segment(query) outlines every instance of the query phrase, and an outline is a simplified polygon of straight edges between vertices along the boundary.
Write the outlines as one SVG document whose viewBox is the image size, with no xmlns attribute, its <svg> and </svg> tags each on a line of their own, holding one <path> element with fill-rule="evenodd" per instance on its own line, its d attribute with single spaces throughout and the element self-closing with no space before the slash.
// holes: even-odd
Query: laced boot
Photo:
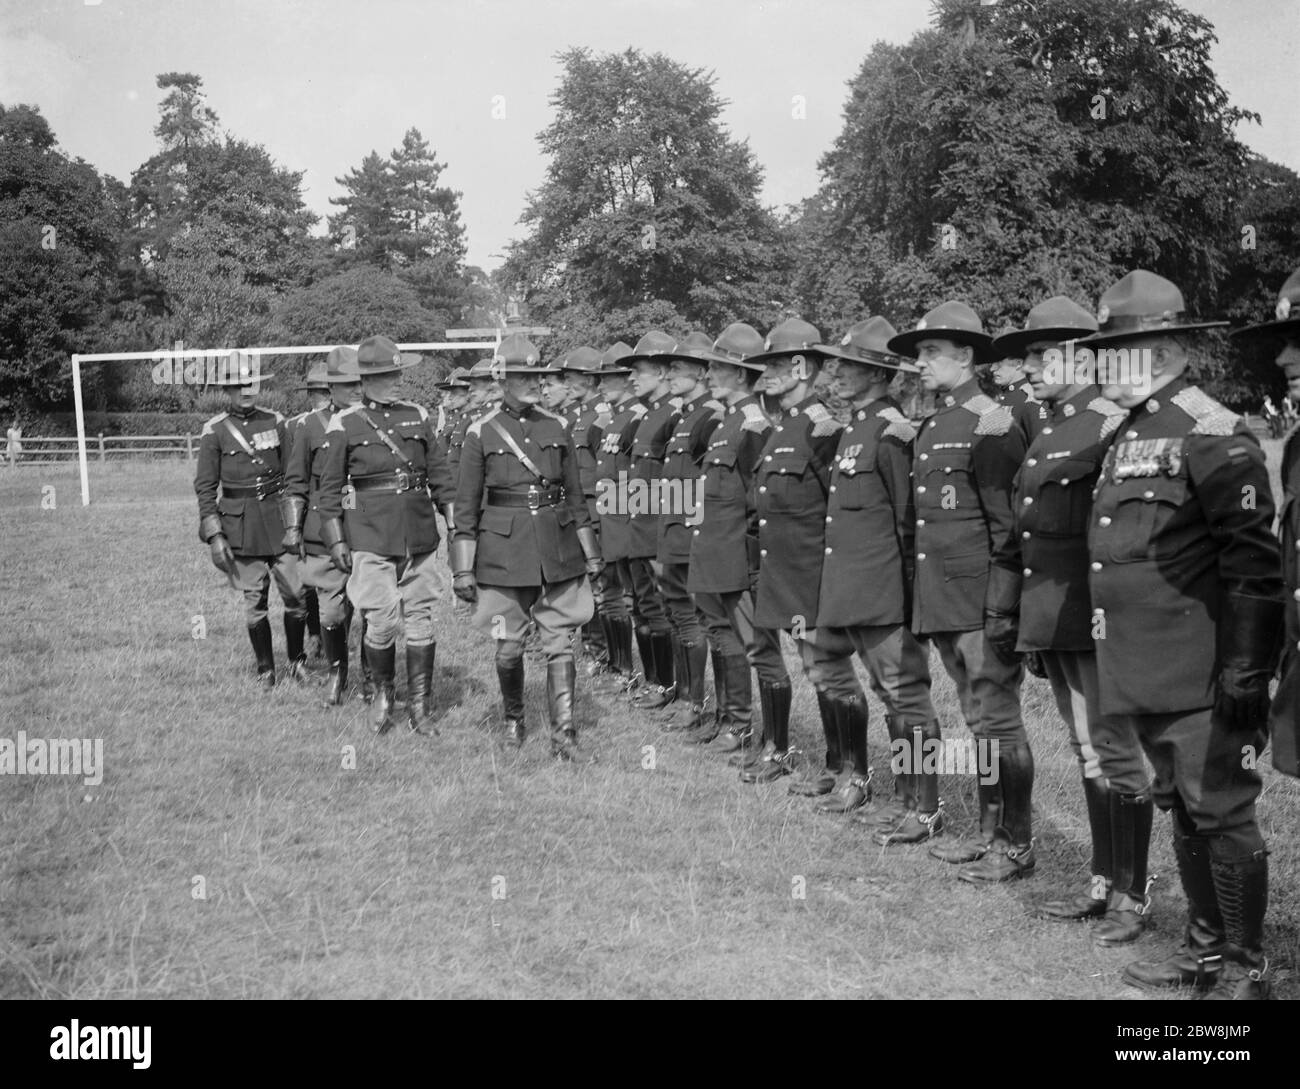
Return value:
<svg viewBox="0 0 1300 1089">
<path fill-rule="evenodd" d="M 1261 850 L 1254 857 L 1244 860 L 1222 860 L 1212 857 L 1211 868 L 1217 897 L 1225 926 L 1225 944 L 1221 970 L 1206 1000 L 1267 1000 L 1272 988 L 1268 976 L 1268 962 L 1263 950 L 1262 935 L 1268 897 L 1268 869 L 1266 852 Z"/>
</svg>

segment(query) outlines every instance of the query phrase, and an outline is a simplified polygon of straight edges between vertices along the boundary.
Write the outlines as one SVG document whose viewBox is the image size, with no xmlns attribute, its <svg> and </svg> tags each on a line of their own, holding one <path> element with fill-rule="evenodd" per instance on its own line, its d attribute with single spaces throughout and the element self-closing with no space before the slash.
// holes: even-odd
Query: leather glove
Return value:
<svg viewBox="0 0 1300 1089">
<path fill-rule="evenodd" d="M 219 570 L 228 575 L 233 575 L 235 570 L 234 557 L 227 538 L 224 534 L 216 534 L 208 541 L 212 562 Z"/>
<path fill-rule="evenodd" d="M 1247 732 L 1266 729 L 1270 701 L 1269 692 L 1269 674 L 1263 670 L 1247 670 L 1226 666 L 1219 673 L 1214 714 L 1229 730 Z"/>
<path fill-rule="evenodd" d="M 606 566 L 605 562 L 602 557 L 595 556 L 586 559 L 586 572 L 591 579 L 596 579 L 602 574 Z"/>
<path fill-rule="evenodd" d="M 453 591 L 456 597 L 470 604 L 476 603 L 478 599 L 477 582 L 472 572 L 462 572 L 453 575 Z"/>
<path fill-rule="evenodd" d="M 1018 617 L 1013 615 L 998 614 L 986 612 L 984 618 L 984 633 L 987 640 L 1002 659 L 1013 663 L 1018 657 L 1016 649 L 1018 638 Z"/>
<path fill-rule="evenodd" d="M 330 555 L 333 566 L 339 571 L 345 574 L 352 574 L 352 555 L 349 545 L 344 541 L 339 541 L 330 546 Z"/>
<path fill-rule="evenodd" d="M 1041 679 L 1047 679 L 1047 674 L 1039 651 L 1031 651 L 1023 654 L 1022 656 L 1025 667 L 1032 675 Z"/>
<path fill-rule="evenodd" d="M 286 528 L 282 540 L 282 550 L 286 553 L 296 554 L 300 560 L 306 560 L 306 550 L 302 532 L 300 528 L 295 526 Z"/>
</svg>

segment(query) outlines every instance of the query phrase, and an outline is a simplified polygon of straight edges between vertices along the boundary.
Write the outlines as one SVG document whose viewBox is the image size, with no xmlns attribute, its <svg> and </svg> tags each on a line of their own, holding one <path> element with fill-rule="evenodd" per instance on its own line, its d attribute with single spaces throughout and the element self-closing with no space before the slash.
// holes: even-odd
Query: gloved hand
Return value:
<svg viewBox="0 0 1300 1089">
<path fill-rule="evenodd" d="M 476 603 L 478 599 L 477 583 L 473 572 L 460 572 L 453 575 L 453 591 L 456 597 L 470 604 Z"/>
<path fill-rule="evenodd" d="M 1018 616 L 985 612 L 984 618 L 984 633 L 987 640 L 993 647 L 997 654 L 1006 661 L 1013 662 L 1017 659 L 1016 645 L 1018 640 Z"/>
<path fill-rule="evenodd" d="M 208 542 L 213 563 L 219 570 L 228 575 L 233 575 L 235 568 L 233 553 L 229 545 L 228 540 L 224 534 L 215 534 Z"/>
<path fill-rule="evenodd" d="M 340 541 L 330 546 L 330 555 L 333 566 L 339 571 L 349 575 L 352 571 L 352 555 L 349 545 L 344 541 Z"/>
<path fill-rule="evenodd" d="M 1047 679 L 1047 674 L 1039 651 L 1030 651 L 1022 655 L 1024 664 L 1027 670 L 1033 675 L 1041 679 Z"/>
<path fill-rule="evenodd" d="M 1225 665 L 1219 673 L 1214 714 L 1230 730 L 1244 732 L 1265 729 L 1270 705 L 1268 672 L 1264 670 L 1245 670 Z"/>
<path fill-rule="evenodd" d="M 586 572 L 590 578 L 595 579 L 601 575 L 606 566 L 605 561 L 600 556 L 593 556 L 586 559 Z"/>
<path fill-rule="evenodd" d="M 286 527 L 282 541 L 282 550 L 286 553 L 296 554 L 300 560 L 306 560 L 306 551 L 302 531 L 298 526 Z"/>
</svg>

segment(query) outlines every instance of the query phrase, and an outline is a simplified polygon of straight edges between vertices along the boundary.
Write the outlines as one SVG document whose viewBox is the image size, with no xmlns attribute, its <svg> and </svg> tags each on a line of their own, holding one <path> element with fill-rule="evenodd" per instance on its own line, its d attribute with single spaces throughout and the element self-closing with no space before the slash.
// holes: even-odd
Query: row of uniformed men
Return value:
<svg viewBox="0 0 1300 1089">
<path fill-rule="evenodd" d="M 999 881 L 1033 871 L 1032 760 L 1019 710 L 1020 653 L 1031 653 L 1051 682 L 1080 764 L 1093 839 L 1092 880 L 1081 894 L 1042 905 L 1051 918 L 1100 918 L 1099 943 L 1131 942 L 1144 931 L 1151 800 L 1174 813 L 1175 846 L 1190 907 L 1185 947 L 1167 960 L 1132 964 L 1124 977 L 1143 986 L 1214 982 L 1224 996 L 1257 997 L 1266 991 L 1261 933 L 1268 872 L 1253 808 L 1260 778 L 1238 749 L 1260 750 L 1283 608 L 1269 485 L 1257 441 L 1242 422 L 1187 382 L 1187 336 L 1211 323 L 1189 322 L 1175 285 L 1138 270 L 1105 293 L 1098 321 L 1066 298 L 1035 307 L 1021 332 L 992 340 L 968 306 L 946 302 L 901 336 L 877 317 L 828 346 L 806 322 L 785 321 L 766 338 L 735 324 L 714 342 L 647 335 L 634 350 L 580 351 L 547 369 L 524 338 L 508 338 L 495 360 L 502 405 L 449 432 L 458 463 L 452 559 L 457 595 L 480 600 L 476 620 L 495 637 L 509 736 L 522 743 L 522 646 L 530 620 L 543 635 L 555 753 L 573 754 L 571 632 L 591 616 L 593 579 L 611 669 L 630 674 L 633 629 L 658 703 L 677 690 L 695 739 L 735 751 L 746 781 L 773 781 L 796 768 L 789 730 L 790 688 L 777 633 L 790 632 L 817 692 L 826 744 L 825 766 L 796 780 L 795 791 L 824 795 L 823 809 L 855 812 L 885 845 L 934 839 L 944 828 L 936 777 L 919 756 L 940 734 L 929 696 L 927 637 L 956 681 L 967 726 L 997 750 L 997 774 L 980 783 L 981 823 L 971 835 L 931 848 L 970 881 Z M 317 541 L 350 576 L 348 595 L 379 634 L 364 643 L 381 692 L 376 721 L 389 721 L 397 599 L 406 597 L 412 728 L 427 728 L 433 628 L 412 627 L 408 593 L 437 543 L 401 534 L 361 541 L 381 499 L 422 491 L 426 519 L 454 490 L 426 413 L 369 384 L 363 404 L 338 413 L 320 433 L 324 467 L 314 488 L 296 480 L 285 492 L 322 514 Z M 1147 350 L 1153 363 L 1144 383 L 1072 381 L 1043 356 L 1079 338 Z M 886 709 L 890 740 L 914 754 L 885 804 L 869 808 L 866 703 L 850 661 L 856 651 Z M 670 509 L 650 520 L 652 551 L 619 483 L 702 479 L 703 507 Z M 1013 408 L 979 393 L 974 367 L 1005 355 L 1022 355 L 1035 398 Z M 908 355 L 939 403 L 917 437 L 888 394 Z M 1287 670 L 1275 712 L 1275 758 L 1294 762 L 1295 604 L 1287 614 Z M 713 651 L 719 725 L 702 721 L 703 658 L 697 608 Z M 836 359 L 834 389 L 854 410 L 842 428 L 813 392 L 824 363 Z M 541 375 L 582 395 L 563 417 L 541 408 Z M 1281 319 L 1253 332 L 1289 336 L 1279 362 L 1300 373 L 1294 326 Z M 750 665 L 758 672 L 763 745 L 751 745 Z M 402 442 L 422 435 L 416 479 L 403 481 Z M 363 371 L 393 346 L 362 344 Z M 367 580 L 360 556 L 392 568 Z M 780 405 L 774 421 L 760 407 L 759 391 Z M 627 596 L 639 626 L 622 623 Z M 1143 750 L 1157 772 L 1149 787 Z"/>
</svg>

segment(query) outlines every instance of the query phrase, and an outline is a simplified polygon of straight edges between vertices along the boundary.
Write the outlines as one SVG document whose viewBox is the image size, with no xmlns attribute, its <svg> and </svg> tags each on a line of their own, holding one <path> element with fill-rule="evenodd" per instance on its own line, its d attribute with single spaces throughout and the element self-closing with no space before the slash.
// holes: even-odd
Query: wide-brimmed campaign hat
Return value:
<svg viewBox="0 0 1300 1089">
<path fill-rule="evenodd" d="M 632 366 L 638 363 L 649 362 L 667 366 L 676 359 L 688 359 L 692 358 L 681 349 L 676 338 L 662 331 L 652 330 L 641 337 L 631 352 L 622 361 L 625 365 Z"/>
<path fill-rule="evenodd" d="M 815 326 L 798 318 L 790 318 L 781 322 L 770 331 L 764 341 L 763 350 L 751 359 L 755 361 L 762 361 L 765 365 L 775 361 L 779 357 L 796 354 L 813 355 L 819 359 L 824 358 L 825 354 L 820 344 L 822 337 Z"/>
<path fill-rule="evenodd" d="M 312 365 L 304 379 L 298 385 L 294 387 L 296 391 L 316 391 L 327 392 L 329 387 L 326 364 L 322 362 Z"/>
<path fill-rule="evenodd" d="M 760 357 L 764 350 L 765 340 L 761 333 L 746 323 L 737 322 L 728 326 L 712 345 L 708 356 L 709 360 L 759 372 L 764 369 L 765 364 Z"/>
<path fill-rule="evenodd" d="M 241 352 L 233 352 L 228 356 L 205 360 L 206 375 L 209 379 L 208 385 L 224 387 L 238 387 L 261 384 L 274 376 L 260 370 L 260 355 Z"/>
<path fill-rule="evenodd" d="M 357 347 L 358 370 L 362 378 L 394 373 L 420 362 L 422 358 L 416 353 L 401 353 L 394 342 L 386 336 L 377 335 L 366 338 Z"/>
<path fill-rule="evenodd" d="M 705 367 L 711 360 L 711 354 L 714 342 L 708 335 L 701 332 L 692 332 L 678 342 L 676 349 L 677 355 L 675 361 L 693 362 Z"/>
<path fill-rule="evenodd" d="M 887 344 L 887 350 L 914 358 L 918 356 L 920 342 L 927 340 L 947 340 L 974 348 L 976 363 L 988 363 L 1000 358 L 992 348 L 992 338 L 985 331 L 982 320 L 970 306 L 957 300 L 949 300 L 927 312 L 913 330 L 896 335 Z"/>
<path fill-rule="evenodd" d="M 466 375 L 467 383 L 473 380 L 493 380 L 495 376 L 493 358 L 489 357 L 476 361 L 470 368 Z"/>
<path fill-rule="evenodd" d="M 523 374 L 551 374 L 558 373 L 558 368 L 542 364 L 539 350 L 521 333 L 513 333 L 503 339 L 497 347 L 491 363 L 492 373 L 495 377 Z"/>
<path fill-rule="evenodd" d="M 1280 290 L 1274 311 L 1275 316 L 1274 320 L 1247 326 L 1231 332 L 1230 336 L 1250 339 L 1268 337 L 1287 336 L 1300 333 L 1300 269 L 1296 269 L 1287 279 Z"/>
<path fill-rule="evenodd" d="M 1059 294 L 1040 303 L 1028 312 L 1024 329 L 1003 334 L 994 339 L 992 346 L 997 358 L 1023 358 L 1030 344 L 1042 341 L 1061 342 L 1078 339 L 1096 333 L 1099 325 L 1092 314 L 1068 297 Z"/>
<path fill-rule="evenodd" d="M 575 372 L 587 374 L 593 374 L 599 370 L 602 358 L 601 353 L 590 347 L 585 345 L 573 349 L 562 358 L 558 365 L 558 369 L 563 372 Z"/>
<path fill-rule="evenodd" d="M 876 316 L 857 323 L 850 327 L 835 345 L 825 344 L 817 346 L 827 355 L 845 361 L 889 368 L 915 374 L 920 370 L 912 363 L 889 351 L 888 344 L 898 333 L 884 317 Z"/>
<path fill-rule="evenodd" d="M 327 385 L 338 384 L 355 383 L 360 381 L 360 373 L 357 360 L 358 355 L 357 350 L 349 347 L 336 347 L 328 354 L 325 365 Z"/>
<path fill-rule="evenodd" d="M 625 342 L 617 341 L 604 352 L 601 358 L 601 365 L 595 373 L 599 376 L 626 376 L 631 375 L 632 371 L 631 367 L 626 365 L 626 360 L 632 355 L 632 349 Z"/>
<path fill-rule="evenodd" d="M 1098 332 L 1081 340 L 1081 344 L 1094 345 L 1153 335 L 1166 335 L 1228 326 L 1227 321 L 1194 321 L 1187 315 L 1182 293 L 1172 282 L 1147 270 L 1139 269 L 1128 273 L 1102 295 L 1097 315 Z"/>
<path fill-rule="evenodd" d="M 445 391 L 460 389 L 469 389 L 467 378 L 469 371 L 463 367 L 455 367 L 442 381 L 435 383 L 435 388 Z"/>
</svg>

